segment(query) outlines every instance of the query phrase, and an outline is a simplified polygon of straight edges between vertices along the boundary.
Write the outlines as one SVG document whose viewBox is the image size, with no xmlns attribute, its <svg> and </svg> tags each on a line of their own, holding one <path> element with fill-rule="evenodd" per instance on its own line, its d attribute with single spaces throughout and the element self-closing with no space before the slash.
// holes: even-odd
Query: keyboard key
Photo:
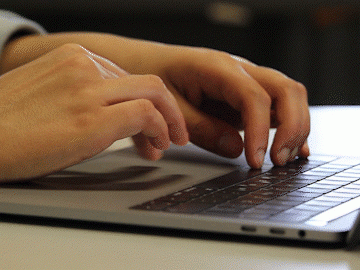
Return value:
<svg viewBox="0 0 360 270">
<path fill-rule="evenodd" d="M 293 191 L 295 192 L 291 192 L 286 195 L 287 196 L 292 197 L 309 198 L 315 198 L 320 196 L 324 194 L 322 193 L 316 193 L 318 192 L 309 193 L 297 191 Z"/>
<path fill-rule="evenodd" d="M 159 200 L 169 201 L 180 202 L 184 202 L 194 198 L 196 198 L 207 193 L 208 192 L 212 192 L 212 190 L 210 189 L 208 190 L 194 187 L 194 188 L 189 189 L 187 190 L 183 190 L 170 195 L 159 198 Z"/>
<path fill-rule="evenodd" d="M 225 192 L 233 194 L 238 196 L 242 196 L 247 194 L 251 192 L 253 189 L 248 187 L 245 185 L 236 185 L 228 188 L 224 189 Z"/>
<path fill-rule="evenodd" d="M 237 198 L 238 196 L 233 194 L 220 191 L 215 193 L 214 193 L 202 196 L 202 197 L 196 199 L 195 198 L 196 202 L 213 204 L 217 204 L 225 202 L 231 199 Z"/>
<path fill-rule="evenodd" d="M 266 199 L 255 197 L 254 197 L 250 195 L 246 195 L 233 200 L 231 200 L 221 205 L 226 207 L 229 205 L 236 207 L 250 206 L 254 206 L 262 203 L 266 201 Z"/>
<path fill-rule="evenodd" d="M 264 203 L 262 204 L 250 209 L 249 210 L 249 211 L 253 209 L 257 209 L 257 211 L 271 215 L 277 214 L 278 213 L 289 209 L 293 207 L 292 205 L 287 205 L 283 204 L 281 205 L 277 205 Z M 245 210 L 245 212 L 248 211 L 248 210 Z"/>
<path fill-rule="evenodd" d="M 358 158 L 350 158 L 342 157 L 344 158 L 340 158 L 329 163 L 330 164 L 335 164 L 346 165 L 350 166 L 352 165 L 354 166 L 360 164 L 360 159 Z"/>
<path fill-rule="evenodd" d="M 310 156 L 306 159 L 312 164 L 319 164 L 319 166 L 326 163 L 330 163 L 337 160 L 337 158 L 336 157 L 326 156 Z"/>
<path fill-rule="evenodd" d="M 323 165 L 322 164 L 321 168 L 338 169 L 336 170 L 341 171 L 351 168 L 351 166 L 347 165 L 336 164 L 328 163 Z"/>
<path fill-rule="evenodd" d="M 307 193 L 312 194 L 319 194 L 318 196 L 322 195 L 323 194 L 327 193 L 333 190 L 334 189 L 318 188 L 313 188 L 308 186 L 297 190 L 299 192 Z"/>
<path fill-rule="evenodd" d="M 165 212 L 178 213 L 184 213 L 193 214 L 210 208 L 215 205 L 214 204 L 212 205 L 208 203 L 203 203 L 192 201 L 188 201 L 190 202 L 183 203 L 173 206 L 164 209 Z"/>
<path fill-rule="evenodd" d="M 322 180 L 315 182 L 315 184 L 320 185 L 330 185 L 338 187 L 340 187 L 348 184 L 348 182 L 333 180 L 329 180 L 326 179 Z"/>
<path fill-rule="evenodd" d="M 279 188 L 288 188 L 294 190 L 304 187 L 308 185 L 308 183 L 304 183 L 291 180 L 287 180 L 285 181 L 272 186 Z"/>
<path fill-rule="evenodd" d="M 269 185 L 280 181 L 276 176 L 260 175 L 261 176 L 257 176 L 250 179 L 252 180 L 249 180 L 249 184 L 251 182 L 261 183 L 265 185 Z"/>
<path fill-rule="evenodd" d="M 360 169 L 352 168 L 348 169 L 345 170 L 347 171 L 343 171 L 347 173 L 358 174 L 360 173 Z"/>
<path fill-rule="evenodd" d="M 241 214 L 240 213 L 239 218 L 243 219 L 256 220 L 262 220 L 269 219 L 267 218 L 271 215 L 265 214 Z"/>
<path fill-rule="evenodd" d="M 267 186 L 269 185 L 268 181 L 261 181 L 258 179 L 253 179 L 246 181 L 238 185 L 241 186 L 245 186 L 253 188 L 254 190 L 259 189 L 262 187 Z"/>
<path fill-rule="evenodd" d="M 305 221 L 311 218 L 314 214 L 310 212 L 306 212 L 296 211 L 296 212 L 289 210 L 283 212 L 273 216 L 269 218 L 270 221 L 281 222 L 296 223 Z"/>
<path fill-rule="evenodd" d="M 353 194 L 357 195 L 356 194 L 360 195 L 360 189 L 354 188 L 349 188 L 346 186 L 341 188 L 340 188 L 336 190 L 336 192 L 341 193 Z"/>
<path fill-rule="evenodd" d="M 357 178 L 358 180 L 360 177 L 360 173 L 352 173 L 345 171 L 344 172 L 340 172 L 337 174 L 336 175 L 336 176 L 341 177 Z"/>
<path fill-rule="evenodd" d="M 274 167 L 268 174 L 274 176 L 275 176 L 279 179 L 283 179 L 290 178 L 290 177 L 298 174 L 301 172 L 300 169 L 296 168 L 282 167 Z"/>
<path fill-rule="evenodd" d="M 205 188 L 210 188 L 216 190 L 222 189 L 227 187 L 241 182 L 249 178 L 249 175 L 256 174 L 260 174 L 262 170 L 255 170 L 251 173 L 248 171 L 234 170 L 236 171 L 231 172 L 227 174 L 213 179 L 202 183 L 195 186 Z"/>
<path fill-rule="evenodd" d="M 320 181 L 321 182 L 317 182 L 309 185 L 306 187 L 310 188 L 323 189 L 332 190 L 336 189 L 340 187 L 340 185 L 328 184 L 325 183 Z"/>
<path fill-rule="evenodd" d="M 283 195 L 287 193 L 287 191 L 281 191 L 271 190 L 270 188 L 268 189 L 262 189 L 255 192 L 251 193 L 251 196 L 264 199 L 265 200 L 273 199 L 274 198 Z"/>
<path fill-rule="evenodd" d="M 348 201 L 342 204 L 332 208 L 313 217 L 310 221 L 321 221 L 328 222 L 350 213 L 360 208 L 360 197 L 356 198 Z"/>
<path fill-rule="evenodd" d="M 324 176 L 310 175 L 300 174 L 302 175 L 297 175 L 291 178 L 291 180 L 294 179 L 294 180 L 305 181 L 311 181 L 315 182 L 325 178 Z"/>
<path fill-rule="evenodd" d="M 310 170 L 303 173 L 302 175 L 316 176 L 323 177 L 323 178 L 328 177 L 334 174 L 334 173 L 320 171 L 316 171 L 313 169 L 314 170 Z"/>
<path fill-rule="evenodd" d="M 272 204 L 276 204 L 280 205 L 282 204 L 286 205 L 290 205 L 294 206 L 308 201 L 312 199 L 311 197 L 297 197 L 285 195 L 284 196 L 278 197 L 275 199 L 268 202 L 266 203 Z"/>
<path fill-rule="evenodd" d="M 358 182 L 354 182 L 346 185 L 344 185 L 344 187 L 354 189 L 360 189 L 360 183 Z"/>
<path fill-rule="evenodd" d="M 175 202 L 171 202 L 159 200 L 157 199 L 143 204 L 132 207 L 131 209 L 144 210 L 156 211 L 160 211 L 170 206 L 172 206 L 176 204 Z"/>
<path fill-rule="evenodd" d="M 197 213 L 197 214 L 204 215 L 218 216 L 225 217 L 232 217 L 234 218 L 239 216 L 239 214 L 245 209 L 233 208 L 220 208 L 216 206 L 214 207 L 213 207 Z"/>
<path fill-rule="evenodd" d="M 305 203 L 306 204 L 302 204 L 295 207 L 292 209 L 304 211 L 308 211 L 318 213 L 325 211 L 332 207 L 333 206 L 327 206 L 323 205 L 321 206 L 317 205 L 313 205 Z"/>
<path fill-rule="evenodd" d="M 339 172 L 339 169 L 335 168 L 331 168 L 325 167 L 320 166 L 320 167 L 315 168 L 311 170 L 312 174 L 314 172 L 318 173 L 322 173 L 331 175 Z"/>
<path fill-rule="evenodd" d="M 315 199 L 313 200 L 316 201 L 316 200 L 323 201 L 336 202 L 340 202 L 339 203 L 345 202 L 351 199 L 351 197 L 337 196 L 332 195 L 331 193 L 328 193 Z"/>
<path fill-rule="evenodd" d="M 332 191 L 332 192 L 325 194 L 330 197 L 345 198 L 354 198 L 360 195 L 360 194 L 348 193 L 342 192 Z"/>
<path fill-rule="evenodd" d="M 331 176 L 326 178 L 326 180 L 331 181 L 335 181 L 339 183 L 340 182 L 348 183 L 353 182 L 359 179 L 355 177 L 351 177 L 345 176 L 347 177 L 342 176 L 334 175 L 336 176 Z"/>
<path fill-rule="evenodd" d="M 360 171 L 360 165 L 357 165 L 351 168 L 353 170 Z"/>
<path fill-rule="evenodd" d="M 321 206 L 333 207 L 340 204 L 343 201 L 326 200 L 322 200 L 320 196 L 319 198 L 313 200 L 307 201 L 309 202 L 304 203 L 304 205 Z"/>
</svg>

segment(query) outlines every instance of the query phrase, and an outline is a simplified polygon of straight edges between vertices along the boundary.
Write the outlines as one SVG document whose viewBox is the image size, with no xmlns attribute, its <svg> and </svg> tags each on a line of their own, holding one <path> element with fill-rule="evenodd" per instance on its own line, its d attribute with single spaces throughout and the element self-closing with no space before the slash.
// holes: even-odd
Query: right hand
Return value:
<svg viewBox="0 0 360 270">
<path fill-rule="evenodd" d="M 185 121 L 175 99 L 165 86 L 160 78 L 154 75 L 130 75 L 110 61 L 88 51 L 79 45 L 67 44 L 39 58 L 0 77 L 0 181 L 23 179 L 45 175 L 78 163 L 101 152 L 117 140 L 132 136 L 141 156 L 154 160 L 161 158 L 161 150 L 168 149 L 171 140 L 174 144 L 184 145 L 189 141 Z"/>
</svg>

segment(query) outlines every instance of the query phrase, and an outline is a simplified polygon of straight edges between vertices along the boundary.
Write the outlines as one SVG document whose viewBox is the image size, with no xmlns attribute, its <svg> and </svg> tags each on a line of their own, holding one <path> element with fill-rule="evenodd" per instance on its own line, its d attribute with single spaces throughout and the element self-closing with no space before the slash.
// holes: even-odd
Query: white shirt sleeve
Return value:
<svg viewBox="0 0 360 270">
<path fill-rule="evenodd" d="M 10 39 L 16 35 L 23 34 L 36 34 L 34 33 L 42 34 L 46 33 L 45 29 L 35 22 L 34 22 L 9 11 L 0 10 L 0 56 L 6 44 Z"/>
</svg>

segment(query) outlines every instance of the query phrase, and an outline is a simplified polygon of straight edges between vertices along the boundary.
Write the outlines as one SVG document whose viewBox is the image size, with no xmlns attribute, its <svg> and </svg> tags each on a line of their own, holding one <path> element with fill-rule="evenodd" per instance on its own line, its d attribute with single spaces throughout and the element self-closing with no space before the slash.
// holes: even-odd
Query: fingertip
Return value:
<svg viewBox="0 0 360 270">
<path fill-rule="evenodd" d="M 152 137 L 154 138 L 149 137 L 149 141 L 154 148 L 160 150 L 167 150 L 170 146 L 171 143 L 169 138 Z"/>
<path fill-rule="evenodd" d="M 280 166 L 284 166 L 288 161 L 291 154 L 291 149 L 287 148 L 288 147 L 284 147 L 282 148 L 271 155 L 272 163 L 273 161 L 274 165 Z"/>
<path fill-rule="evenodd" d="M 299 156 L 303 158 L 308 158 L 306 157 L 310 156 L 310 150 L 307 140 L 302 147 L 301 147 L 299 152 Z"/>
<path fill-rule="evenodd" d="M 142 134 L 138 134 L 132 137 L 132 138 L 135 144 L 138 153 L 142 158 L 155 161 L 161 159 L 163 155 L 163 151 L 159 149 L 154 147 L 147 137 Z"/>
<path fill-rule="evenodd" d="M 189 134 L 186 128 L 183 128 L 179 126 L 173 126 L 169 128 L 169 135 L 172 142 L 177 145 L 182 146 L 186 145 L 189 141 Z"/>
<path fill-rule="evenodd" d="M 159 149 L 152 147 L 148 147 L 144 149 L 138 149 L 138 153 L 142 158 L 153 161 L 156 161 L 162 158 L 163 156 L 163 151 Z"/>
<path fill-rule="evenodd" d="M 231 158 L 236 158 L 240 156 L 243 150 L 243 142 L 240 135 L 237 133 L 235 134 L 231 132 L 227 131 L 225 131 L 220 137 L 217 144 L 217 152 L 222 155 Z"/>
</svg>

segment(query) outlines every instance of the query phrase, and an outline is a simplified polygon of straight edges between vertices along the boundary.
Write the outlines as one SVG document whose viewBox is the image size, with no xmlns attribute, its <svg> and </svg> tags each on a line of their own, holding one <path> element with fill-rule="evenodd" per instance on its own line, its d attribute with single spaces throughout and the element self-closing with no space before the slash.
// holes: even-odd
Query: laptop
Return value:
<svg viewBox="0 0 360 270">
<path fill-rule="evenodd" d="M 349 249 L 356 247 L 360 238 L 359 224 L 360 194 L 360 157 L 350 157 L 322 155 L 312 155 L 307 159 L 297 159 L 283 167 L 274 167 L 268 155 L 265 159 L 264 166 L 258 170 L 250 169 L 243 155 L 237 159 L 228 159 L 217 156 L 190 144 L 184 147 L 171 146 L 160 161 L 154 162 L 140 158 L 133 147 L 122 147 L 129 142 L 123 140 L 115 150 L 107 151 L 91 159 L 62 171 L 45 177 L 19 183 L 9 183 L 0 185 L 0 213 L 7 214 L 98 222 L 217 233 L 332 243 L 346 243 Z"/>
</svg>

